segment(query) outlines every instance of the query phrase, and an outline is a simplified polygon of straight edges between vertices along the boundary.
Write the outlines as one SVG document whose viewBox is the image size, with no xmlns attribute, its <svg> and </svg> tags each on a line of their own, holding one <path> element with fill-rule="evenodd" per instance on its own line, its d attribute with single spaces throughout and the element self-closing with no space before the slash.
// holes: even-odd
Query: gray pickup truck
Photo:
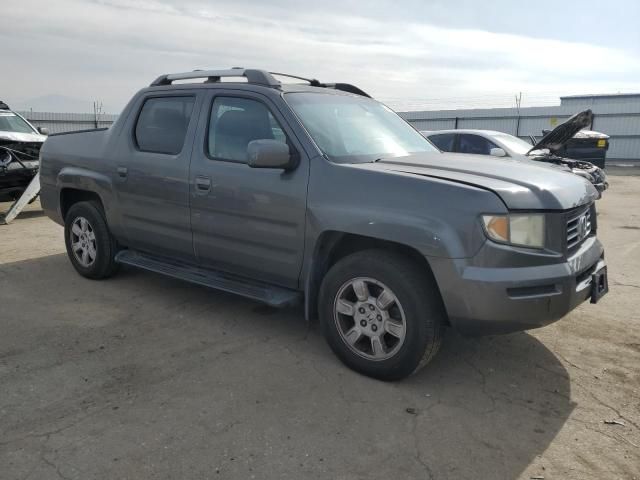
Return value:
<svg viewBox="0 0 640 480">
<path fill-rule="evenodd" d="M 384 380 L 400 379 L 416 371 L 436 354 L 447 325 L 467 334 L 504 333 L 539 327 L 559 319 L 587 299 L 596 302 L 608 291 L 602 244 L 596 239 L 597 221 L 594 201 L 599 194 L 587 181 L 572 174 L 501 158 L 488 163 L 483 157 L 442 153 L 391 110 L 351 84 L 285 83 L 284 76 L 250 68 L 163 75 L 135 95 L 110 129 L 51 135 L 41 151 L 41 203 L 47 215 L 63 226 L 69 259 L 80 275 L 97 280 L 112 275 L 122 263 L 234 293 L 276 306 L 303 301 L 307 320 L 319 318 L 329 345 L 345 364 L 362 373 Z"/>
</svg>

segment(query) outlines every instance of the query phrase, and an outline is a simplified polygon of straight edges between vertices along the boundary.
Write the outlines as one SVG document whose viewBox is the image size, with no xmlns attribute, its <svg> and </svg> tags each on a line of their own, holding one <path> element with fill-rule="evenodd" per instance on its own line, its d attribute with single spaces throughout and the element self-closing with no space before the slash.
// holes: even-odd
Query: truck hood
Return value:
<svg viewBox="0 0 640 480">
<path fill-rule="evenodd" d="M 387 171 L 441 179 L 469 185 L 491 191 L 498 195 L 510 210 L 565 210 L 590 203 L 598 198 L 598 192 L 588 181 L 569 172 L 559 171 L 546 165 L 530 161 L 522 161 L 477 155 L 446 153 L 421 153 L 395 158 L 385 158 L 373 163 L 357 164 L 352 166 L 366 169 Z"/>
<path fill-rule="evenodd" d="M 574 115 L 564 122 L 556 127 L 548 133 L 537 143 L 529 150 L 528 154 L 536 150 L 547 149 L 552 152 L 554 152 L 562 148 L 562 146 L 581 130 L 592 124 L 593 118 L 592 110 L 588 109 Z"/>
<path fill-rule="evenodd" d="M 0 140 L 4 141 L 17 142 L 42 143 L 48 138 L 44 135 L 33 133 L 27 133 L 4 131 L 0 131 Z"/>
</svg>

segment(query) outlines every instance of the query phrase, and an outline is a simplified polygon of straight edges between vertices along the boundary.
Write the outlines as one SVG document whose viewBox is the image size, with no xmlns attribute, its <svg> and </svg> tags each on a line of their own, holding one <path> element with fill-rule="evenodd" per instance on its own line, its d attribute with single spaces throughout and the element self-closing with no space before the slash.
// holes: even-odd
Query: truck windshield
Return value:
<svg viewBox="0 0 640 480">
<path fill-rule="evenodd" d="M 33 129 L 19 116 L 12 112 L 0 112 L 0 131 L 8 132 L 27 133 L 35 133 Z"/>
<path fill-rule="evenodd" d="M 434 146 L 390 109 L 377 101 L 362 96 L 301 92 L 290 92 L 283 96 L 294 111 L 317 145 L 329 159 L 338 163 L 358 163 L 371 162 L 382 158 L 399 157 L 421 152 L 439 152 Z"/>
</svg>

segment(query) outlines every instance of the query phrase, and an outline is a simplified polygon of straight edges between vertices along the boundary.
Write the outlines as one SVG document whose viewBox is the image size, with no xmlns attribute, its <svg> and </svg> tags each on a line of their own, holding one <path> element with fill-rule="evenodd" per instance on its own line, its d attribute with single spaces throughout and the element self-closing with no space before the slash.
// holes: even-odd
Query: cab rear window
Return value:
<svg viewBox="0 0 640 480">
<path fill-rule="evenodd" d="M 181 153 L 194 104 L 194 97 L 188 96 L 181 97 L 177 96 L 157 97 L 147 99 L 140 112 L 135 129 L 135 137 L 138 148 L 142 151 L 175 155 Z"/>
</svg>

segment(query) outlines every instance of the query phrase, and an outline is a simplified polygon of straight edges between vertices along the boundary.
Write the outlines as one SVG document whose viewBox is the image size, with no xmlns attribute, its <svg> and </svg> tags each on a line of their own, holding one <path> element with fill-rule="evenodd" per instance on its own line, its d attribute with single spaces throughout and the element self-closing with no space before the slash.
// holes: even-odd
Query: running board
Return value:
<svg viewBox="0 0 640 480">
<path fill-rule="evenodd" d="M 131 250 L 122 250 L 115 257 L 116 262 L 140 268 L 172 277 L 178 279 L 228 292 L 236 294 L 262 302 L 275 307 L 280 307 L 298 302 L 302 295 L 297 291 L 273 285 L 218 271 L 211 270 L 156 256 Z"/>
</svg>

